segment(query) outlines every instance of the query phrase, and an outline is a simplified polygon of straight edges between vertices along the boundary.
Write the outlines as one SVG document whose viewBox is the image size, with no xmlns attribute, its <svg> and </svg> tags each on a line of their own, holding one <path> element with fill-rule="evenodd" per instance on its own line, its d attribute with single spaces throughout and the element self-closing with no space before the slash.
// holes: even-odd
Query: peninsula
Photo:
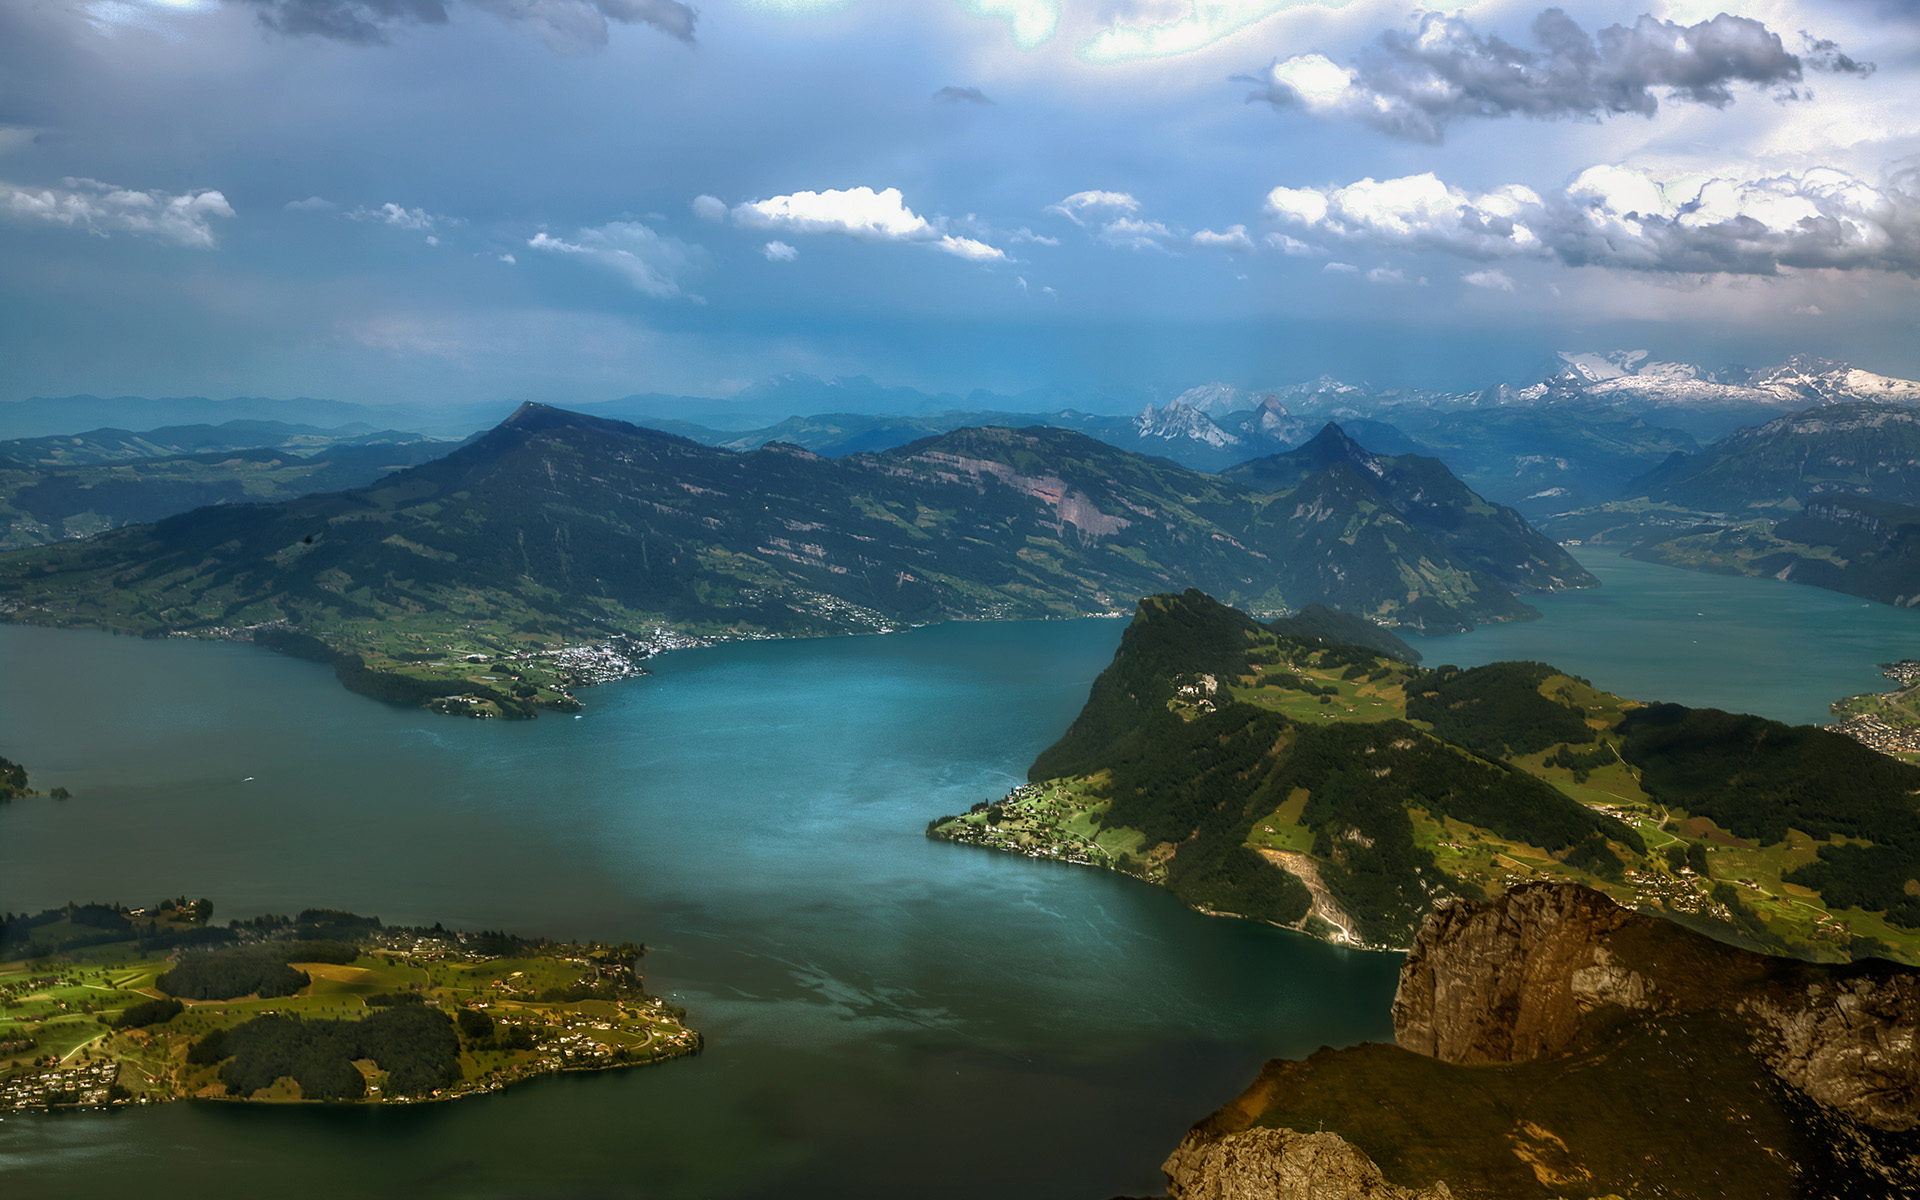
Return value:
<svg viewBox="0 0 1920 1200">
<path fill-rule="evenodd" d="M 1168 888 L 1199 911 L 1260 919 L 1343 944 L 1402 951 L 1434 907 L 1452 898 L 1484 899 L 1533 880 L 1571 881 L 1755 949 L 1837 961 L 1868 955 L 1920 962 L 1920 904 L 1909 881 L 1920 875 L 1920 769 L 1832 731 L 1714 710 L 1626 700 L 1540 662 L 1420 669 L 1372 633 L 1285 618 L 1268 625 L 1194 591 L 1146 598 L 1069 731 L 1034 762 L 1026 785 L 929 824 L 928 837 L 1124 872 Z"/>
<path fill-rule="evenodd" d="M 376 918 L 323 909 L 211 925 L 211 903 L 182 896 L 147 907 L 75 905 L 0 920 L 0 1111 L 200 1099 L 224 1101 L 402 1103 L 455 1099 L 553 1073 L 640 1065 L 696 1053 L 702 1041 L 681 1010 L 646 992 L 637 968 L 644 946 L 528 939 L 502 933 L 388 926 Z"/>
</svg>

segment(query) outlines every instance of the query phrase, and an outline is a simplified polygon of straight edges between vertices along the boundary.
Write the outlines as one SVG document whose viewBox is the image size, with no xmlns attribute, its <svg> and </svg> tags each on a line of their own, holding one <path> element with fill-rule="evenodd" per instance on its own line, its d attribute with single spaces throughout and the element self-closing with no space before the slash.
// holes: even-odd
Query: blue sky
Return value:
<svg viewBox="0 0 1920 1200">
<path fill-rule="evenodd" d="M 839 0 L 21 0 L 0 9 L 0 400 L 69 393 L 321 396 L 358 401 L 591 400 L 650 390 L 722 396 L 775 371 L 852 374 L 936 389 L 1282 383 L 1315 375 L 1445 387 L 1523 377 L 1553 349 L 1634 346 L 1711 366 L 1813 351 L 1889 374 L 1920 375 L 1920 12 L 1910 3 L 1600 4 L 1479 3 L 1428 13 L 1373 0 Z"/>
</svg>

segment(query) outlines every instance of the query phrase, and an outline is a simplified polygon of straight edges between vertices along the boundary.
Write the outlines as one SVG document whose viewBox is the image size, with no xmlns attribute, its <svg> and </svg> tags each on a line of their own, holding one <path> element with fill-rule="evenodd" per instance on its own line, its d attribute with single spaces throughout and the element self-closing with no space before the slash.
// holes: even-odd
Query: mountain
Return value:
<svg viewBox="0 0 1920 1200">
<path fill-rule="evenodd" d="M 1164 1166 L 1173 1200 L 1263 1196 L 1305 1200 L 1598 1200 L 1610 1196 L 1662 1196 L 1675 1200 L 1912 1195 L 1920 1188 L 1920 1054 L 1920 972 L 1880 962 L 1820 966 L 1747 953 L 1622 907 L 1576 884 L 1524 884 L 1489 902 L 1455 902 L 1427 918 L 1403 966 L 1393 1008 L 1394 1044 L 1321 1050 L 1304 1061 L 1273 1060 L 1241 1096 L 1194 1127 Z"/>
<path fill-rule="evenodd" d="M 1694 455 L 1676 454 L 1624 488 L 1626 499 L 1564 514 L 1546 522 L 1556 536 L 1623 546 L 1631 556 L 1683 567 L 1785 579 L 1902 606 L 1920 598 L 1920 409 L 1877 403 L 1851 403 L 1812 408 L 1738 431 Z"/>
<path fill-rule="evenodd" d="M 445 451 L 450 444 L 417 438 L 401 445 L 353 440 L 304 456 L 273 448 L 228 449 L 157 457 L 117 457 L 82 465 L 41 465 L 49 458 L 76 458 L 154 445 L 164 430 L 123 440 L 109 436 L 119 431 L 100 431 L 83 437 L 42 439 L 58 445 L 34 449 L 41 461 L 27 464 L 0 458 L 0 551 L 87 536 L 132 523 L 150 522 L 209 505 L 256 503 L 363 486 L 393 472 L 422 463 Z"/>
<path fill-rule="evenodd" d="M 1515 562 L 1513 532 L 1498 513 L 1455 485 L 1448 501 L 1419 505 L 1422 519 L 1447 530 L 1444 545 L 1420 531 L 1343 465 L 1283 490 L 1240 485 L 1054 428 L 966 428 L 884 452 L 834 460 L 778 443 L 741 455 L 625 424 L 530 404 L 482 438 L 364 489 L 264 505 L 227 505 L 0 559 L 0 607 L 11 620 L 203 634 L 286 621 L 338 651 L 462 670 L 455 642 L 492 654 L 665 628 L 690 636 L 807 635 L 881 630 L 940 619 L 1063 616 L 1127 610 L 1139 595 L 1194 582 L 1253 607 L 1278 613 L 1320 600 L 1418 630 L 1453 630 L 1481 621 L 1524 619 L 1534 612 L 1477 563 L 1501 558 L 1501 578 L 1526 579 L 1529 590 L 1591 583 L 1549 542 L 1541 562 Z"/>
<path fill-rule="evenodd" d="M 1238 465 L 1222 473 L 1222 478 L 1261 491 L 1288 491 L 1303 487 L 1308 479 L 1323 472 L 1342 480 L 1355 498 L 1387 505 L 1411 527 L 1512 590 L 1527 591 L 1591 585 L 1591 576 L 1556 544 L 1536 531 L 1514 510 L 1485 501 L 1451 473 L 1437 458 L 1411 454 L 1392 456 L 1373 454 L 1331 423 L 1300 448 Z"/>
<path fill-rule="evenodd" d="M 1920 960 L 1920 902 L 1907 888 L 1920 874 L 1920 769 L 1836 732 L 1714 710 L 1624 700 L 1540 662 L 1426 669 L 1286 620 L 1268 625 L 1192 590 L 1146 598 L 1072 726 L 1030 766 L 1027 783 L 1000 802 L 932 822 L 929 837 L 1117 870 L 1164 886 L 1194 908 L 1270 921 L 1343 943 L 1404 948 L 1422 920 L 1447 898 L 1483 898 L 1524 879 L 1573 880 L 1749 947 L 1835 960 L 1867 953 Z"/>
<path fill-rule="evenodd" d="M 403 445 L 435 442 L 424 435 L 394 430 L 378 430 L 362 422 L 330 429 L 273 421 L 233 420 L 217 425 L 166 426 L 142 432 L 110 428 L 0 442 L 0 465 L 31 467 L 75 466 L 219 451 L 266 448 L 306 455 L 338 446 Z"/>
<path fill-rule="evenodd" d="M 1628 484 L 1623 494 L 1684 507 L 1730 512 L 1836 494 L 1862 496 L 1909 505 L 1920 505 L 1920 409 L 1877 403 L 1849 403 L 1808 409 L 1736 432 L 1696 454 L 1677 454 Z"/>
<path fill-rule="evenodd" d="M 1920 403 L 1920 383 L 1875 374 L 1843 363 L 1796 354 L 1777 366 L 1757 370 L 1735 367 L 1713 372 L 1693 365 L 1654 361 L 1643 351 L 1618 351 L 1606 354 L 1560 352 L 1557 367 L 1535 386 L 1503 392 L 1497 402 L 1512 404 L 1598 403 L 1628 411 L 1700 438 L 1717 438 L 1737 428 L 1813 404 L 1827 405 L 1869 401 Z"/>
</svg>

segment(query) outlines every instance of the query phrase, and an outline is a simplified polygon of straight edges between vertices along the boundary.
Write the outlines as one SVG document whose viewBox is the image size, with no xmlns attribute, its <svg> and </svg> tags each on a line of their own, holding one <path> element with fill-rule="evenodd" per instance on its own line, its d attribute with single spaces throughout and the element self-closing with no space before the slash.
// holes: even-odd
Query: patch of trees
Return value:
<svg viewBox="0 0 1920 1200">
<path fill-rule="evenodd" d="M 1585 744 L 1595 741 L 1595 732 L 1587 726 L 1583 712 L 1540 693 L 1539 686 L 1558 671 L 1549 665 L 1535 662 L 1502 662 L 1465 670 L 1445 665 L 1408 684 L 1407 711 L 1409 718 L 1431 723 L 1435 735 L 1491 758 L 1542 751 L 1558 742 Z"/>
<path fill-rule="evenodd" d="M 1614 882 L 1623 882 L 1625 878 L 1625 864 L 1611 848 L 1603 835 L 1596 831 L 1589 834 L 1575 845 L 1567 854 L 1564 861 L 1567 866 L 1586 871 L 1599 877 Z"/>
<path fill-rule="evenodd" d="M 229 1095 L 245 1096 L 284 1077 L 295 1079 L 306 1099 L 357 1099 L 365 1094 L 365 1081 L 353 1061 L 368 1058 L 388 1074 L 387 1093 L 418 1096 L 460 1081 L 459 1044 L 453 1021 L 437 1008 L 424 1005 L 406 1005 L 376 1010 L 360 1020 L 309 1020 L 283 1015 L 262 1015 L 232 1028 L 212 1032 L 190 1048 L 189 1062 L 204 1064 L 226 1060 L 219 1073 Z"/>
<path fill-rule="evenodd" d="M 113 1028 L 120 1029 L 143 1027 L 165 1023 L 185 1010 L 180 1000 L 168 998 L 147 1000 L 132 1006 L 113 1022 Z"/>
<path fill-rule="evenodd" d="M 425 998 L 420 993 L 408 991 L 390 992 L 372 994 L 365 997 L 364 1003 L 368 1008 L 381 1007 L 395 1007 L 400 1005 L 425 1003 Z"/>
<path fill-rule="evenodd" d="M 293 995 L 310 982 L 309 975 L 289 965 L 294 962 L 351 963 L 359 954 L 358 947 L 339 941 L 279 941 L 220 950 L 203 951 L 184 956 L 176 966 L 158 976 L 157 987 L 175 997 L 199 1000 L 224 1000 L 252 994 L 267 998 Z"/>
<path fill-rule="evenodd" d="M 1382 655 L 1403 663 L 1418 664 L 1422 656 L 1417 650 L 1388 630 L 1365 618 L 1315 603 L 1306 606 L 1293 616 L 1272 621 L 1267 626 L 1283 637 L 1304 643 L 1358 647 L 1373 655 Z"/>
<path fill-rule="evenodd" d="M 1906 893 L 1907 881 L 1913 878 L 1914 866 L 1911 854 L 1893 846 L 1845 843 L 1821 846 L 1817 860 L 1783 876 L 1786 881 L 1817 890 L 1830 907 L 1857 908 L 1883 912 L 1889 921 L 1907 928 L 1920 928 L 1920 898 Z"/>
<path fill-rule="evenodd" d="M 1770 844 L 1784 840 L 1789 828 L 1797 828 L 1818 839 L 1840 834 L 1908 848 L 1920 848 L 1920 819 L 1911 796 L 1920 786 L 1920 769 L 1879 753 L 1843 735 L 1810 726 L 1791 726 L 1749 715 L 1662 703 L 1633 711 L 1621 723 L 1623 757 L 1641 770 L 1643 788 L 1658 801 L 1708 818 L 1742 838 Z"/>
<path fill-rule="evenodd" d="M 495 1023 L 489 1014 L 475 1009 L 462 1007 L 455 1012 L 456 1023 L 459 1033 L 470 1042 L 482 1038 L 491 1036 L 495 1028 Z"/>
<path fill-rule="evenodd" d="M 1265 640 L 1262 628 L 1249 615 L 1216 602 L 1195 588 L 1181 595 L 1146 596 L 1126 631 L 1113 661 L 1095 680 L 1086 705 L 1062 738 L 1038 757 L 1028 773 L 1032 781 L 1093 773 L 1110 765 L 1143 737 L 1155 740 L 1171 737 L 1186 722 L 1166 708 L 1174 693 L 1173 676 L 1204 672 L 1228 679 L 1246 673 L 1249 651 Z"/>
<path fill-rule="evenodd" d="M 0 756 L 0 801 L 9 800 L 31 794 L 28 775 L 24 766 Z"/>
<path fill-rule="evenodd" d="M 1553 754 L 1545 757 L 1544 765 L 1571 770 L 1576 783 L 1585 783 L 1593 771 L 1620 760 L 1619 756 L 1610 744 L 1600 741 L 1591 750 L 1577 751 L 1564 744 Z"/>
</svg>

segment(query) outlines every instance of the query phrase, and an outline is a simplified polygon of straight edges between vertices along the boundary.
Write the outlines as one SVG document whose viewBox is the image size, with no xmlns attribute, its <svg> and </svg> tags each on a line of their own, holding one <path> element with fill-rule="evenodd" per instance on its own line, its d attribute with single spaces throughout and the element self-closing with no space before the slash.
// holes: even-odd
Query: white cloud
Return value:
<svg viewBox="0 0 1920 1200">
<path fill-rule="evenodd" d="M 807 234 L 835 233 L 868 241 L 922 243 L 948 254 L 975 262 L 1005 261 L 1005 253 L 983 241 L 946 232 L 946 219 L 929 220 L 910 210 L 897 187 L 879 191 L 863 186 L 845 190 L 805 191 L 739 204 L 730 211 L 736 225 L 768 231 Z"/>
<path fill-rule="evenodd" d="M 1324 265 L 1322 269 L 1324 273 L 1333 274 L 1355 274 L 1359 273 L 1359 268 L 1351 264 L 1339 261 L 1330 261 Z"/>
<path fill-rule="evenodd" d="M 356 208 L 346 214 L 349 219 L 359 221 L 376 221 L 392 227 L 413 231 L 425 232 L 434 229 L 439 218 L 421 208 L 410 209 L 388 201 L 378 209 Z"/>
<path fill-rule="evenodd" d="M 1184 13 L 1170 20 L 1129 23 L 1116 21 L 1087 40 L 1080 48 L 1080 57 L 1092 63 L 1109 63 L 1162 58 L 1190 53 L 1207 47 L 1280 10 L 1293 6 L 1297 0 L 1193 0 Z"/>
<path fill-rule="evenodd" d="M 1101 228 L 1098 235 L 1099 240 L 1113 247 L 1138 250 L 1153 249 L 1164 249 L 1163 241 L 1177 236 L 1162 222 L 1142 220 L 1130 217 L 1121 217 L 1106 223 Z"/>
<path fill-rule="evenodd" d="M 767 260 L 775 262 L 791 262 L 798 258 L 798 250 L 791 245 L 781 241 L 776 240 L 767 242 L 761 251 Z"/>
<path fill-rule="evenodd" d="M 1004 252 L 993 246 L 972 238 L 947 235 L 932 244 L 936 249 L 974 262 L 993 262 L 1006 261 L 1007 257 Z"/>
<path fill-rule="evenodd" d="M 517 263 L 517 257 L 511 253 L 503 253 L 497 256 L 498 260 L 509 265 L 513 265 Z"/>
<path fill-rule="evenodd" d="M 905 206 L 902 193 L 895 187 L 878 192 L 863 186 L 844 190 L 804 191 L 736 205 L 732 210 L 734 222 L 752 228 L 814 234 L 832 232 L 869 240 L 928 240 L 936 235 L 931 224 Z"/>
<path fill-rule="evenodd" d="M 1060 243 L 1058 238 L 1036 234 L 1027 227 L 1023 226 L 1008 236 L 1007 240 L 1015 244 L 1030 243 L 1053 247 L 1057 247 Z"/>
<path fill-rule="evenodd" d="M 1405 285 L 1410 282 L 1404 272 L 1396 268 L 1376 267 L 1366 272 L 1366 278 L 1368 282 L 1380 285 Z M 1424 279 L 1419 282 L 1425 283 Z"/>
<path fill-rule="evenodd" d="M 1516 289 L 1515 280 L 1497 268 L 1488 268 L 1461 275 L 1463 282 L 1475 287 L 1513 293 Z"/>
<path fill-rule="evenodd" d="M 1129 214 L 1137 212 L 1140 206 L 1139 201 L 1128 193 L 1097 190 L 1076 192 L 1044 210 L 1048 214 L 1062 216 L 1078 224 L 1086 224 L 1081 215 L 1093 210 L 1111 209 Z"/>
<path fill-rule="evenodd" d="M 639 222 L 615 222 L 579 230 L 572 241 L 556 238 L 542 231 L 527 243 L 529 248 L 581 258 L 622 275 L 636 290 L 659 299 L 684 295 L 680 280 L 698 266 L 703 254 L 699 247 L 659 233 Z"/>
<path fill-rule="evenodd" d="M 316 212 L 331 211 L 337 208 L 337 204 L 318 196 L 311 196 L 305 199 L 288 202 L 284 207 L 286 211 L 297 212 Z"/>
<path fill-rule="evenodd" d="M 1267 198 L 1267 215 L 1324 244 L 1439 251 L 1481 261 L 1522 256 L 1639 271 L 1771 276 L 1785 269 L 1872 269 L 1920 275 L 1920 168 L 1897 169 L 1879 187 L 1832 168 L 1754 178 L 1692 174 L 1661 176 L 1624 166 L 1604 165 L 1586 169 L 1560 192 L 1545 196 L 1515 184 L 1478 195 L 1448 186 L 1430 173 L 1383 181 L 1368 178 L 1342 188 L 1274 189 Z"/>
<path fill-rule="evenodd" d="M 1256 248 L 1244 225 L 1234 224 L 1224 231 L 1200 230 L 1191 235 L 1190 241 L 1194 246 L 1222 248 L 1237 253 L 1254 253 Z"/>
<path fill-rule="evenodd" d="M 1444 250 L 1477 258 L 1538 251 L 1541 240 L 1525 220 L 1540 210 L 1541 198 L 1530 189 L 1515 185 L 1477 196 L 1450 187 L 1430 173 L 1382 181 L 1367 178 L 1342 188 L 1314 189 L 1273 188 L 1267 196 L 1266 212 L 1270 216 L 1335 241 L 1358 241 L 1409 249 Z"/>
<path fill-rule="evenodd" d="M 1305 242 L 1284 234 L 1276 233 L 1269 233 L 1262 239 L 1268 246 L 1286 255 L 1300 257 L 1313 256 L 1320 253 L 1319 249 Z"/>
<path fill-rule="evenodd" d="M 714 196 L 707 194 L 703 194 L 695 197 L 691 203 L 692 212 L 701 220 L 712 222 L 724 222 L 728 213 L 728 207 L 725 202 Z"/>
<path fill-rule="evenodd" d="M 172 194 L 156 190 L 145 191 L 123 188 L 91 179 L 67 177 L 60 188 L 32 188 L 0 181 L 0 216 L 23 222 L 63 225 L 103 236 L 121 232 L 189 248 L 210 249 L 217 243 L 210 218 L 232 218 L 236 215 L 221 191 L 213 190 Z"/>
<path fill-rule="evenodd" d="M 1016 45 L 1025 50 L 1033 49 L 1052 38 L 1060 22 L 1061 8 L 1060 0 L 965 0 L 965 8 L 976 16 L 1005 20 Z"/>
</svg>

